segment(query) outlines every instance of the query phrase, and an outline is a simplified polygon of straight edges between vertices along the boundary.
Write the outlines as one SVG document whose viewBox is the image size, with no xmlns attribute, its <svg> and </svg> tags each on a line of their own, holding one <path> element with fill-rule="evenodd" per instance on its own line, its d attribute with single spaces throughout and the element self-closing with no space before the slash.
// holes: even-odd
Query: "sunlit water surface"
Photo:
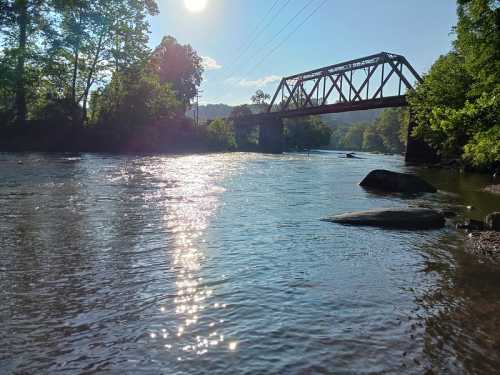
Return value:
<svg viewBox="0 0 500 375">
<path fill-rule="evenodd" d="M 345 159 L 332 152 L 275 156 L 251 154 L 139 157 L 86 155 L 0 154 L 0 374 L 352 374 L 493 373 L 500 367 L 500 280 L 498 269 L 464 254 L 462 238 L 451 229 L 427 232 L 383 231 L 378 229 L 346 227 L 320 221 L 323 216 L 347 211 L 405 205 L 417 202 L 469 204 L 463 196 L 442 192 L 433 197 L 374 196 L 357 186 L 364 175 L 374 168 L 406 170 L 399 157 L 363 155 L 363 159 Z M 423 170 L 441 188 L 456 191 L 460 178 Z M 499 204 L 493 197 L 476 192 L 472 198 L 480 211 Z"/>
</svg>

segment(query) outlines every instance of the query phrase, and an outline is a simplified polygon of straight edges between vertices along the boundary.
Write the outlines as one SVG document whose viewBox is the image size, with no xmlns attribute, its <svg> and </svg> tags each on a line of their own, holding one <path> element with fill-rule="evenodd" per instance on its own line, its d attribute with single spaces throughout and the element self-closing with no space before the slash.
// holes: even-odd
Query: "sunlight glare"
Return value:
<svg viewBox="0 0 500 375">
<path fill-rule="evenodd" d="M 190 12 L 199 12 L 203 11 L 206 7 L 208 2 L 208 0 L 184 0 L 185 6 Z"/>
</svg>

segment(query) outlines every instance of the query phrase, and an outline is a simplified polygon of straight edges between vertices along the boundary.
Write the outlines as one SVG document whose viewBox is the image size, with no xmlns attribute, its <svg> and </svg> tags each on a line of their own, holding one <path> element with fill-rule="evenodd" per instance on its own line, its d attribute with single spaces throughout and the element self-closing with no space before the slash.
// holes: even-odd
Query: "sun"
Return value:
<svg viewBox="0 0 500 375">
<path fill-rule="evenodd" d="M 208 0 L 184 0 L 185 5 L 187 9 L 191 12 L 199 12 L 203 11 L 206 7 L 208 2 Z"/>
</svg>

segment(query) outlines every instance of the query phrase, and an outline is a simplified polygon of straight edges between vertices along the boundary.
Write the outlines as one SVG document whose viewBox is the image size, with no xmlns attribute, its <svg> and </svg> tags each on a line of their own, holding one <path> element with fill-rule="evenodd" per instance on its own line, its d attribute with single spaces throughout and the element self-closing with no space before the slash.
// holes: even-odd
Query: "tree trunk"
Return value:
<svg viewBox="0 0 500 375">
<path fill-rule="evenodd" d="M 16 94 L 15 103 L 17 118 L 17 122 L 20 126 L 26 124 L 27 112 L 25 79 L 25 77 L 26 45 L 27 47 L 27 31 L 29 20 L 27 0 L 19 0 L 15 2 L 19 12 L 17 21 L 19 29 L 17 62 L 16 69 Z"/>
<path fill-rule="evenodd" d="M 72 78 L 71 97 L 72 101 L 76 106 L 76 86 L 78 70 L 79 56 L 79 47 L 76 47 L 75 51 L 74 52 L 74 62 Z"/>
<path fill-rule="evenodd" d="M 104 29 L 100 35 L 96 50 L 90 71 L 89 72 L 83 97 L 83 114 L 81 122 L 82 127 L 86 123 L 87 119 L 87 108 L 88 98 L 90 91 L 92 85 L 93 85 L 94 81 L 93 77 L 95 73 L 96 68 L 101 52 L 104 39 Z"/>
</svg>

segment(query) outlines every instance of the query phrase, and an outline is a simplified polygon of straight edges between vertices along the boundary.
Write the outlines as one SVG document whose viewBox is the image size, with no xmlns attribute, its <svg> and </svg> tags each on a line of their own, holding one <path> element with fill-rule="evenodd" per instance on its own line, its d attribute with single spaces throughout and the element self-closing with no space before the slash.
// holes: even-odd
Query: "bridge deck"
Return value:
<svg viewBox="0 0 500 375">
<path fill-rule="evenodd" d="M 407 105 L 406 96 L 398 96 L 383 98 L 365 100 L 353 102 L 343 102 L 314 107 L 303 108 L 299 109 L 280 112 L 268 112 L 256 115 L 257 116 L 269 116 L 285 118 L 302 117 L 304 116 L 317 115 L 339 113 L 375 109 L 397 107 L 403 107 Z"/>
</svg>

